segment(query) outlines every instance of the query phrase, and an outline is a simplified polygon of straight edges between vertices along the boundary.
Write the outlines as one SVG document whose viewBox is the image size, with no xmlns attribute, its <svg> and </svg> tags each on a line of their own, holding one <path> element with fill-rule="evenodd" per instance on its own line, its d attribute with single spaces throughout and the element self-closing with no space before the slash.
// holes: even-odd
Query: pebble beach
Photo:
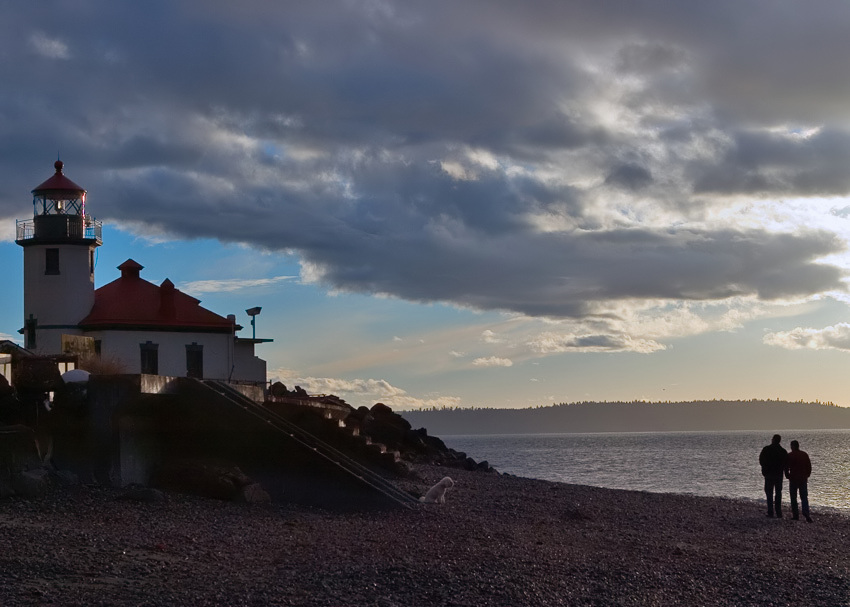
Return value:
<svg viewBox="0 0 850 607">
<path fill-rule="evenodd" d="M 122 490 L 89 485 L 55 488 L 46 497 L 29 501 L 10 497 L 0 501 L 0 603 L 6 607 L 29 605 L 108 606 L 263 606 L 267 605 L 408 607 L 459 606 L 763 605 L 834 606 L 850 604 L 850 516 L 813 511 L 814 523 L 767 518 L 761 502 L 604 489 L 432 466 L 416 466 L 414 478 L 399 482 L 404 489 L 421 494 L 446 474 L 457 482 L 442 504 L 426 504 L 417 509 L 350 512 L 311 509 L 284 504 L 238 504 L 169 493 L 164 501 L 129 501 Z"/>
</svg>

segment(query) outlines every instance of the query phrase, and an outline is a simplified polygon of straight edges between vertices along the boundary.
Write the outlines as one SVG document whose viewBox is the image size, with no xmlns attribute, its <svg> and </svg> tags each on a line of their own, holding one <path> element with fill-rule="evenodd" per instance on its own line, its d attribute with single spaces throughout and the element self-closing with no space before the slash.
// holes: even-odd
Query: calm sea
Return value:
<svg viewBox="0 0 850 607">
<path fill-rule="evenodd" d="M 769 443 L 773 432 L 746 432 L 593 433 L 581 434 L 508 435 L 450 435 L 441 437 L 449 447 L 464 452 L 477 461 L 486 460 L 501 473 L 561 482 L 612 488 L 763 500 L 764 496 L 758 457 L 761 448 Z M 799 440 L 802 450 L 809 453 L 813 468 L 809 484 L 810 504 L 850 511 L 850 430 L 780 431 L 783 446 L 788 450 L 791 439 Z M 787 499 L 787 480 L 783 487 Z"/>
</svg>

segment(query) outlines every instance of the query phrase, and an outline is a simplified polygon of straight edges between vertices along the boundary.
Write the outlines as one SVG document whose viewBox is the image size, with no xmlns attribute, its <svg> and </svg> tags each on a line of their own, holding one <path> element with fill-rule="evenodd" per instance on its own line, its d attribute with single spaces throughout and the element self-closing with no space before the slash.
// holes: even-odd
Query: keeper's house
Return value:
<svg viewBox="0 0 850 607">
<path fill-rule="evenodd" d="M 33 190 L 34 218 L 17 221 L 16 242 L 24 250 L 24 325 L 22 329 L 26 349 L 43 355 L 74 354 L 94 355 L 119 364 L 123 372 L 223 380 L 264 384 L 266 380 L 266 362 L 254 355 L 254 345 L 272 340 L 238 337 L 239 326 L 234 315 L 223 317 L 200 306 L 198 300 L 178 290 L 168 278 L 158 286 L 141 278 L 142 266 L 130 258 L 119 266 L 121 277 L 98 289 L 94 288 L 94 250 L 102 244 L 102 224 L 86 213 L 86 190 L 63 175 L 63 162 L 56 161 L 54 175 Z"/>
</svg>

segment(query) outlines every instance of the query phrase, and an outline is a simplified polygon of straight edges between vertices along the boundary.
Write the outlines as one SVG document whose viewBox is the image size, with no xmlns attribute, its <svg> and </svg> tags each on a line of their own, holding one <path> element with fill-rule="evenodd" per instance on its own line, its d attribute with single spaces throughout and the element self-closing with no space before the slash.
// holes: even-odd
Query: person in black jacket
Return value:
<svg viewBox="0 0 850 607">
<path fill-rule="evenodd" d="M 762 473 L 765 479 L 764 488 L 767 500 L 767 517 L 773 517 L 775 512 L 777 518 L 782 518 L 781 501 L 783 479 L 788 453 L 780 444 L 781 436 L 777 434 L 773 436 L 771 444 L 764 447 L 761 452 L 759 457 Z"/>
</svg>

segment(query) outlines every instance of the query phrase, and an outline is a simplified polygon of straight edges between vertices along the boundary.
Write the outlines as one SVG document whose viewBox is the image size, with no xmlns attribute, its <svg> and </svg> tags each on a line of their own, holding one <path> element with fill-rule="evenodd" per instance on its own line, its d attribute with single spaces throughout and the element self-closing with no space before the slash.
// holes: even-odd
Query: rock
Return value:
<svg viewBox="0 0 850 607">
<path fill-rule="evenodd" d="M 0 426 L 0 475 L 7 475 L 5 480 L 11 480 L 9 475 L 27 470 L 39 468 L 42 464 L 34 431 L 30 428 L 22 425 Z"/>
<path fill-rule="evenodd" d="M 14 475 L 12 479 L 12 487 L 16 495 L 26 498 L 39 498 L 44 496 L 50 487 L 48 470 L 41 468 L 42 469 L 27 470 Z"/>
<path fill-rule="evenodd" d="M 180 460 L 164 465 L 154 476 L 155 484 L 166 489 L 227 501 L 242 501 L 242 488 L 255 483 L 236 466 L 226 464 L 188 460 Z"/>
<path fill-rule="evenodd" d="M 250 484 L 243 486 L 239 492 L 236 501 L 248 503 L 271 503 L 271 496 L 264 490 L 262 488 L 259 483 L 250 483 Z"/>
<path fill-rule="evenodd" d="M 407 464 L 401 461 L 398 461 L 393 464 L 393 472 L 399 476 L 405 478 L 412 477 L 413 473 L 411 467 Z"/>
<path fill-rule="evenodd" d="M 411 428 L 410 424 L 400 415 L 392 411 L 390 407 L 382 403 L 377 403 L 370 409 L 370 416 L 366 417 L 362 427 L 364 432 L 374 440 L 396 450 L 401 450 L 404 445 L 405 436 Z"/>
<path fill-rule="evenodd" d="M 55 470 L 52 475 L 56 482 L 61 486 L 75 486 L 79 484 L 79 479 L 76 473 L 68 470 Z"/>
<path fill-rule="evenodd" d="M 270 388 L 270 392 L 272 396 L 277 397 L 281 397 L 288 396 L 289 392 L 285 385 L 279 381 L 273 383 Z"/>
<path fill-rule="evenodd" d="M 167 495 L 162 491 L 152 488 L 136 485 L 130 485 L 117 499 L 145 503 L 164 503 L 168 501 Z"/>
</svg>

